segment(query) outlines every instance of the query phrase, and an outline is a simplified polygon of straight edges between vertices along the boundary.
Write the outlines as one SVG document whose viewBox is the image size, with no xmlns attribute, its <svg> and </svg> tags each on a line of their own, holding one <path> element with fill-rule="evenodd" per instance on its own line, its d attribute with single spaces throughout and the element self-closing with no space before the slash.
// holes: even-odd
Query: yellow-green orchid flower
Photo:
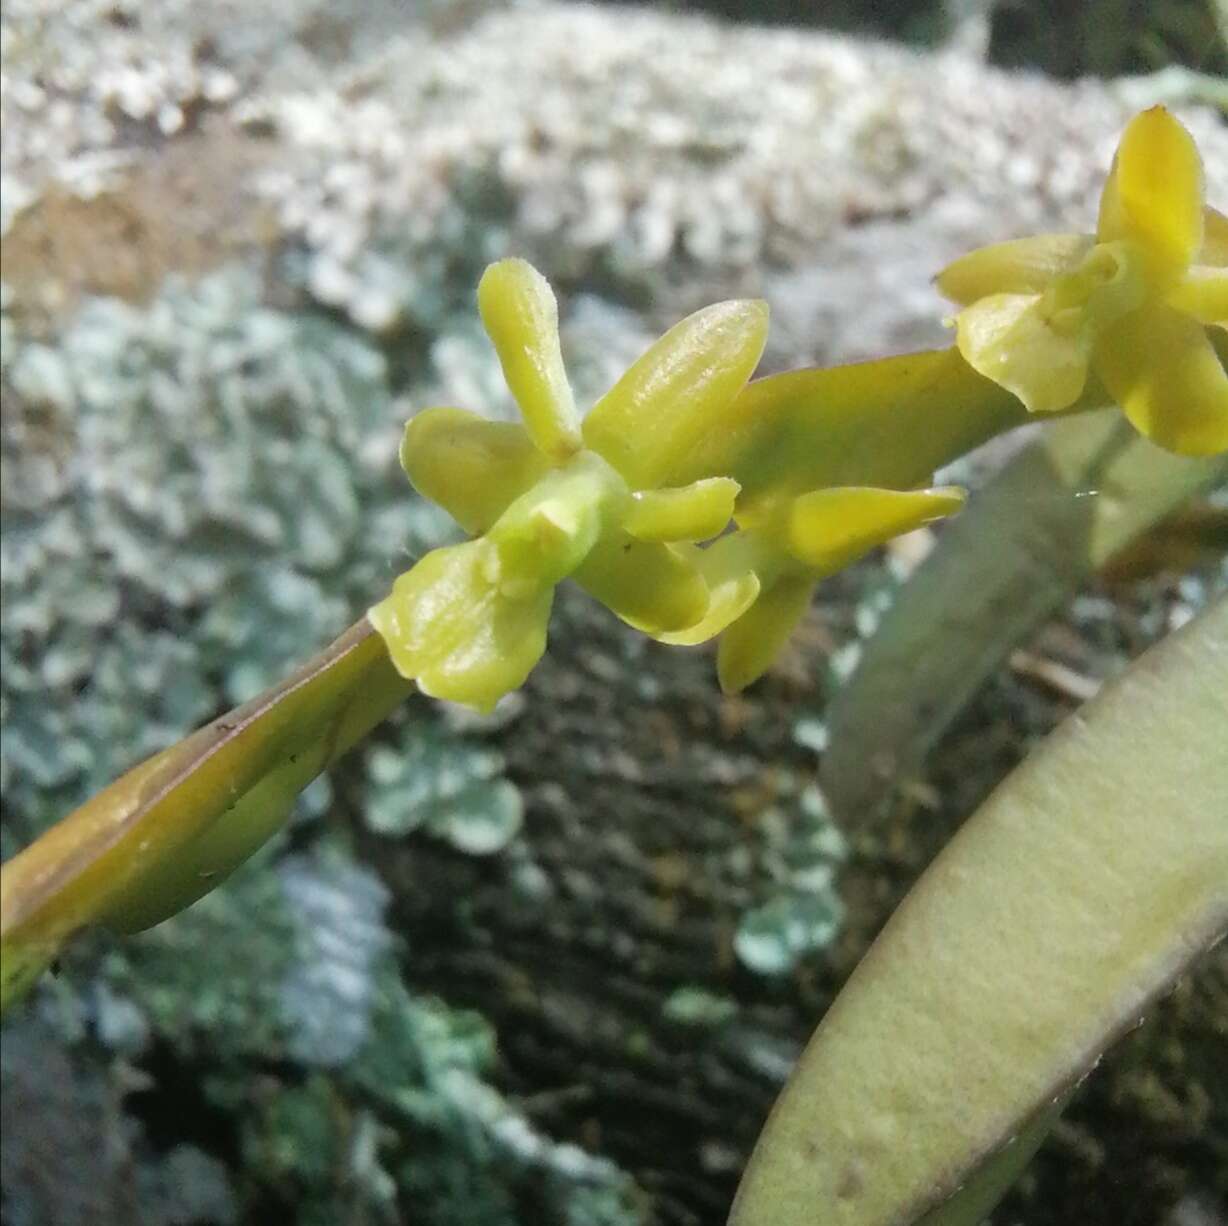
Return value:
<svg viewBox="0 0 1228 1226">
<path fill-rule="evenodd" d="M 950 265 L 937 279 L 941 292 L 964 307 L 956 317 L 958 350 L 972 367 L 1014 394 L 1033 412 L 1062 411 L 1076 402 L 1091 370 L 1139 431 L 1163 447 L 1182 454 L 1208 456 L 1228 449 L 1228 378 L 1207 328 L 1228 328 L 1228 220 L 1204 204 L 1203 167 L 1192 136 L 1164 107 L 1155 107 L 1134 117 L 1123 134 L 1102 195 L 1096 235 L 1049 235 L 1003 243 L 976 251 Z"/>
<path fill-rule="evenodd" d="M 707 616 L 710 595 L 694 554 L 679 546 L 721 534 L 733 513 L 738 483 L 718 475 L 677 488 L 662 488 L 667 470 L 694 445 L 719 410 L 744 386 L 758 361 L 766 339 L 767 307 L 759 301 L 726 302 L 707 308 L 676 325 L 638 360 L 580 423 L 562 361 L 554 296 L 544 278 L 524 261 L 511 259 L 490 266 L 479 285 L 479 309 L 525 424 L 492 423 L 457 408 L 428 409 L 410 421 L 402 446 L 402 462 L 417 490 L 444 506 L 476 540 L 434 551 L 396 581 L 391 595 L 369 611 L 369 619 L 384 638 L 395 666 L 427 693 L 487 709 L 522 682 L 543 653 L 554 586 L 569 574 L 631 625 L 654 634 L 685 628 Z"/>
<path fill-rule="evenodd" d="M 699 565 L 712 591 L 708 616 L 693 627 L 656 636 L 667 643 L 696 644 L 720 633 L 716 665 L 722 689 L 731 694 L 750 684 L 768 669 L 805 613 L 816 583 L 893 537 L 962 509 L 966 493 L 955 486 L 906 491 L 865 487 L 830 487 L 757 503 L 752 511 L 737 514 L 739 529 L 699 552 Z"/>
</svg>

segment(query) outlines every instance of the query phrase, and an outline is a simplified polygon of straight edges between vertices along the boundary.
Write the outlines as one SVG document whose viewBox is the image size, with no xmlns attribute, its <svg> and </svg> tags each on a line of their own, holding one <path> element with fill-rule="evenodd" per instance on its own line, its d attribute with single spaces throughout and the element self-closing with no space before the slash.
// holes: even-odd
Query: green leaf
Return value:
<svg viewBox="0 0 1228 1226">
<path fill-rule="evenodd" d="M 913 888 L 831 1007 L 779 1100 L 751 1159 L 732 1213 L 733 1226 L 906 1226 L 955 1226 L 983 1213 L 1047 1122 L 1042 1117 L 1080 1080 L 1107 1045 L 1137 1021 L 1143 1008 L 1228 929 L 1228 605 L 1226 598 L 1149 653 L 1068 721 L 990 797 Z"/>
<path fill-rule="evenodd" d="M 1053 422 L 1041 439 L 1019 454 L 944 532 L 939 545 L 907 583 L 865 647 L 857 669 L 826 713 L 832 743 L 822 762 L 822 785 L 834 811 L 857 821 L 879 809 L 895 780 L 912 772 L 1004 658 L 1115 555 L 1199 491 L 1228 476 L 1228 457 L 1197 461 L 1175 456 L 1138 437 L 1115 411 Z"/>
<path fill-rule="evenodd" d="M 981 1226 L 990 1212 L 1030 1162 L 1059 1118 L 1071 1095 L 1067 1093 L 1042 1109 L 1029 1121 L 996 1153 L 984 1161 L 952 1197 L 918 1219 L 915 1226 Z"/>
<path fill-rule="evenodd" d="M 281 826 L 300 790 L 362 737 L 413 689 L 394 671 L 381 640 L 364 618 L 286 680 L 128 772 L 0 868 L 0 1009 L 19 997 L 74 933 L 97 922 L 127 932 L 147 927 L 183 909 L 217 885 Z"/>
</svg>

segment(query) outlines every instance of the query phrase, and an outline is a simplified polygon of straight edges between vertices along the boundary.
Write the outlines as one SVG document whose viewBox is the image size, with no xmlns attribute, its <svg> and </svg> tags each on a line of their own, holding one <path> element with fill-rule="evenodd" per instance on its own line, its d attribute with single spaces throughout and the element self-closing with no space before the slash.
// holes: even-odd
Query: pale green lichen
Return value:
<svg viewBox="0 0 1228 1226">
<path fill-rule="evenodd" d="M 662 1006 L 662 1013 L 669 1021 L 692 1027 L 717 1027 L 729 1022 L 737 1015 L 739 1006 L 736 1001 L 724 996 L 719 996 L 701 987 L 690 985 L 677 988 L 666 998 Z"/>
<path fill-rule="evenodd" d="M 395 458 L 398 431 L 385 359 L 373 346 L 328 321 L 262 307 L 256 277 L 230 269 L 191 288 L 171 283 L 147 310 L 104 299 L 88 304 L 55 346 L 18 339 L 6 345 L 0 594 L 5 605 L 0 696 L 5 722 L 0 778 L 8 819 L 4 838 L 27 837 L 134 762 L 162 748 L 220 709 L 253 695 L 343 627 L 354 609 L 380 592 L 389 576 L 389 553 L 416 552 L 447 539 L 446 517 L 405 492 Z"/>
<path fill-rule="evenodd" d="M 373 787 L 362 818 L 374 832 L 396 838 L 417 830 L 432 834 L 471 854 L 487 854 L 503 849 L 519 830 L 523 819 L 523 804 L 518 790 L 503 776 L 504 762 L 501 754 L 471 739 L 461 740 L 449 734 L 436 722 L 411 717 L 401 723 L 392 742 L 382 741 L 366 753 L 366 774 Z"/>
<path fill-rule="evenodd" d="M 760 864 L 773 884 L 765 891 L 766 898 L 743 913 L 734 937 L 734 950 L 739 960 L 750 970 L 769 976 L 785 975 L 802 960 L 828 947 L 839 932 L 844 909 L 836 886 L 836 875 L 848 849 L 818 790 L 813 784 L 801 784 L 790 805 L 770 808 L 758 818 L 761 843 Z"/>
<path fill-rule="evenodd" d="M 413 1204 L 416 1220 L 439 1226 L 513 1226 L 521 1198 L 531 1194 L 542 1207 L 542 1221 L 565 1226 L 633 1226 L 642 1221 L 639 1192 L 613 1163 L 542 1135 L 488 1083 L 496 1055 L 495 1034 L 481 1017 L 416 994 L 402 982 L 393 953 L 397 943 L 387 927 L 388 893 L 378 878 L 333 846 L 268 864 L 265 855 L 186 912 L 109 952 L 99 973 L 76 989 L 63 982 L 42 987 L 34 1007 L 61 1016 L 57 1029 L 70 1048 L 116 1032 L 104 1017 L 124 1012 L 128 1032 L 165 1046 L 182 1062 L 209 1057 L 200 1089 L 204 1102 L 235 1117 L 249 1175 L 241 1197 L 277 1196 L 294 1203 L 297 1226 L 316 1226 L 357 1215 L 373 1222 L 400 1220 L 398 1206 Z M 126 1038 L 119 1048 L 130 1059 L 140 1054 Z M 208 947 L 208 962 L 184 953 Z"/>
</svg>

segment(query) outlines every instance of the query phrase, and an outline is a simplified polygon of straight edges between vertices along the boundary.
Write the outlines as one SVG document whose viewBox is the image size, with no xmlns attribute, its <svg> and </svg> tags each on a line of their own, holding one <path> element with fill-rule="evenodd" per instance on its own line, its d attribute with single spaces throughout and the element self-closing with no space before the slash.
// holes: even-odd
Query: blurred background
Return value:
<svg viewBox="0 0 1228 1226">
<path fill-rule="evenodd" d="M 395 461 L 404 420 L 435 402 L 509 416 L 513 410 L 473 307 L 481 268 L 508 252 L 531 257 L 558 288 L 568 369 L 586 405 L 675 318 L 721 296 L 763 295 L 774 313 L 766 369 L 845 361 L 945 342 L 932 273 L 969 247 L 1031 231 L 1087 229 L 1119 128 L 1140 105 L 1169 102 L 1200 140 L 1213 203 L 1228 205 L 1228 15 L 1221 0 L 699 0 L 638 7 L 483 0 L 158 0 L 6 0 L 2 21 L 2 583 L 3 853 L 6 857 L 122 770 L 273 681 L 348 625 L 417 555 L 454 535 L 445 517 L 413 496 Z M 1001 669 L 880 827 L 841 829 L 814 783 L 827 701 L 915 558 L 896 550 L 828 582 L 795 646 L 767 679 L 737 700 L 719 696 L 709 655 L 646 644 L 574 591 L 558 602 L 549 654 L 526 688 L 485 719 L 418 698 L 302 799 L 289 829 L 218 892 L 141 938 L 82 941 L 3 1028 L 2 1222 L 15 1226 L 104 1225 L 706 1226 L 722 1222 L 743 1161 L 801 1043 L 904 890 L 965 815 L 1080 696 L 1018 667 Z M 1193 1226 L 1228 1222 L 1228 975 L 1222 959 L 1183 985 L 1096 1073 L 994 1223 Z M 1214 559 L 1098 582 L 1028 647 L 1096 682 L 1189 615 L 1224 576 Z M 977 482 L 1001 460 L 998 448 L 958 475 Z"/>
</svg>

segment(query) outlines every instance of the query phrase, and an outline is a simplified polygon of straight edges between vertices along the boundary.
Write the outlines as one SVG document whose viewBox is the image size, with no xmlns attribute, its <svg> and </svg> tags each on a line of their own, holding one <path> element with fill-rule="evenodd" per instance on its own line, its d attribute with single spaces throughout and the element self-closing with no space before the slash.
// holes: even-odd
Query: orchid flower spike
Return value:
<svg viewBox="0 0 1228 1226">
<path fill-rule="evenodd" d="M 1228 450 L 1228 377 L 1214 342 L 1228 350 L 1228 219 L 1205 204 L 1202 162 L 1191 135 L 1171 113 L 1159 105 L 1134 117 L 1124 132 L 1103 191 L 1096 235 L 1058 234 L 1016 240 L 977 250 L 948 266 L 936 279 L 941 292 L 964 307 L 955 318 L 959 351 L 974 369 L 1013 393 L 1034 413 L 1061 411 L 1076 402 L 1091 371 L 1140 432 L 1168 450 L 1187 455 L 1209 455 Z"/>
<path fill-rule="evenodd" d="M 563 366 L 555 299 L 544 277 L 521 259 L 492 264 L 478 287 L 479 309 L 523 418 L 523 424 L 491 422 L 459 408 L 429 408 L 409 421 L 402 445 L 401 461 L 417 490 L 446 508 L 474 539 L 427 554 L 368 615 L 400 672 L 429 694 L 486 709 L 524 680 L 543 653 L 555 586 L 569 575 L 632 626 L 666 643 L 697 644 L 723 634 L 717 665 L 725 689 L 739 689 L 764 672 L 803 613 L 815 581 L 886 539 L 959 507 L 962 492 L 847 488 L 816 490 L 797 496 L 763 491 L 738 517 L 741 530 L 725 535 L 740 491 L 737 481 L 719 473 L 698 472 L 684 484 L 672 484 L 670 474 L 691 466 L 706 436 L 726 430 L 736 418 L 738 398 L 760 357 L 766 340 L 767 308 L 761 301 L 727 301 L 699 311 L 669 330 L 618 381 L 581 422 Z M 796 488 L 782 470 L 779 489 Z"/>
</svg>

